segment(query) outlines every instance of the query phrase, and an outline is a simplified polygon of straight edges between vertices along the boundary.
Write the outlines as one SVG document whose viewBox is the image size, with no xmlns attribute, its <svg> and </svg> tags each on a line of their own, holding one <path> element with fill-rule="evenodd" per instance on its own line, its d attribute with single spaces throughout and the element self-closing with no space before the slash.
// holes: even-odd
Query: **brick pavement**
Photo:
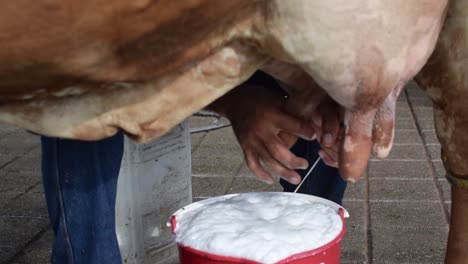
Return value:
<svg viewBox="0 0 468 264">
<path fill-rule="evenodd" d="M 351 216 L 347 221 L 347 234 L 343 243 L 342 263 L 442 263 L 447 235 L 450 200 L 449 186 L 444 178 L 445 171 L 439 156 L 440 147 L 433 126 L 431 103 L 414 84 L 410 84 L 398 101 L 397 125 L 395 145 L 389 158 L 383 161 L 372 159 L 364 177 L 359 183 L 349 186 L 346 192 L 344 204 Z M 40 178 L 40 151 L 38 138 L 23 131 L 0 124 L 0 263 L 47 263 L 50 255 L 50 243 L 53 236 L 48 222 Z M 281 191 L 279 184 L 268 186 L 256 180 L 243 161 L 241 151 L 229 127 L 218 130 L 192 134 L 193 195 L 195 200 L 230 193 L 253 191 Z M 191 118 L 194 127 L 207 122 L 207 118 Z"/>
</svg>

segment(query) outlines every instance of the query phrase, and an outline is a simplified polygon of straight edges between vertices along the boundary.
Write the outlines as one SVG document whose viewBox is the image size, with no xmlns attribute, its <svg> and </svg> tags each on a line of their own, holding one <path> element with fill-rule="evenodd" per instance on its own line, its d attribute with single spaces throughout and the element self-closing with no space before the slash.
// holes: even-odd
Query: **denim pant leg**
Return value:
<svg viewBox="0 0 468 264">
<path fill-rule="evenodd" d="M 42 137 L 42 170 L 44 186 L 50 220 L 55 234 L 55 238 L 51 260 L 52 263 L 75 263 L 79 264 L 108 263 L 121 263 L 120 253 L 115 230 L 115 206 L 118 176 L 123 152 L 123 135 L 119 134 L 115 136 L 101 141 L 89 142 Z"/>
<path fill-rule="evenodd" d="M 303 193 L 318 196 L 332 201 L 336 203 L 341 204 L 347 184 L 341 177 L 337 168 L 327 166 L 323 161 L 320 161 L 298 191 L 298 193 Z M 297 143 L 292 147 L 291 151 L 296 155 L 304 158 L 308 160 L 310 166 L 312 166 L 316 159 L 319 157 L 318 152 L 320 149 L 320 144 L 316 141 L 308 141 L 299 139 Z M 289 183 L 281 179 L 280 182 L 283 187 L 285 192 L 293 192 L 297 186 Z M 299 170 L 297 171 L 303 178 L 308 170 Z"/>
</svg>

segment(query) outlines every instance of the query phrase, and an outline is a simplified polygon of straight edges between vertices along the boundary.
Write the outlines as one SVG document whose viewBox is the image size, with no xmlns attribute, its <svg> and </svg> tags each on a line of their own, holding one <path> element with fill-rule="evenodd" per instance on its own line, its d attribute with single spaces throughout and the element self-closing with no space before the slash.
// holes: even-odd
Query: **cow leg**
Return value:
<svg viewBox="0 0 468 264">
<path fill-rule="evenodd" d="M 434 104 L 434 117 L 436 130 L 442 149 L 444 164 L 447 171 L 446 177 L 452 185 L 452 211 L 446 261 L 448 263 L 462 263 L 468 259 L 468 214 L 468 123 L 468 106 L 466 103 L 468 100 L 468 67 L 462 67 L 464 70 L 454 68 L 450 66 L 457 63 L 445 60 L 450 58 L 450 49 L 443 53 L 438 49 L 430 63 L 423 70 L 417 79 L 420 84 L 428 93 Z"/>
<path fill-rule="evenodd" d="M 465 263 L 468 258 L 467 248 L 468 250 L 468 229 L 467 225 L 468 221 L 468 190 L 463 188 L 458 188 L 453 185 L 451 189 L 452 195 L 451 218 L 447 249 L 446 259 L 446 263 L 452 264 L 459 263 Z"/>
<path fill-rule="evenodd" d="M 466 263 L 468 256 L 468 147 L 468 63 L 468 28 L 464 20 L 468 15 L 468 2 L 461 0 L 456 0 L 451 3 L 447 19 L 435 50 L 428 63 L 417 77 L 417 81 L 427 92 L 434 104 L 434 111 L 435 127 L 442 149 L 442 156 L 447 173 L 447 177 L 452 186 L 452 205 L 449 236 L 446 257 L 446 263 Z"/>
</svg>

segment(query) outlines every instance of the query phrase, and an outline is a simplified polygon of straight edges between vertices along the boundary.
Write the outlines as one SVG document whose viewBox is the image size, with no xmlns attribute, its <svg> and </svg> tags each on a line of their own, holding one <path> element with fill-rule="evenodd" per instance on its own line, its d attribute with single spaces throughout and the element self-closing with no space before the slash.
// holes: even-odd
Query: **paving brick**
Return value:
<svg viewBox="0 0 468 264">
<path fill-rule="evenodd" d="M 356 183 L 348 183 L 347 186 L 344 197 L 345 200 L 363 200 L 366 198 L 365 187 L 365 179 L 362 179 Z"/>
<path fill-rule="evenodd" d="M 438 202 L 438 196 L 436 188 L 432 180 L 428 178 L 427 180 L 404 180 L 374 179 L 370 179 L 369 194 L 369 200 L 390 200 L 397 201 L 395 200 L 412 201 L 431 201 Z"/>
<path fill-rule="evenodd" d="M 8 163 L 9 163 L 18 158 L 14 155 L 9 153 L 10 154 L 4 154 L 0 153 L 0 168 L 3 167 Z M 1 168 L 0 170 L 0 174 L 2 173 Z"/>
<path fill-rule="evenodd" d="M 398 119 L 396 120 L 395 129 L 396 131 L 403 130 L 416 130 L 416 126 L 413 119 L 409 118 L 407 119 Z"/>
<path fill-rule="evenodd" d="M 226 193 L 232 193 L 255 192 L 279 192 L 284 191 L 282 187 L 279 183 L 279 181 L 275 181 L 275 184 L 269 185 L 261 181 L 254 177 L 243 177 L 237 176 L 229 187 Z"/>
<path fill-rule="evenodd" d="M 411 98 L 410 100 L 413 107 L 433 107 L 433 105 L 432 101 L 428 98 Z"/>
<path fill-rule="evenodd" d="M 422 120 L 433 120 L 433 108 L 431 107 L 414 107 L 413 110 L 416 116 L 416 119 L 418 122 Z"/>
<path fill-rule="evenodd" d="M 210 131 L 206 136 L 202 142 L 202 145 L 207 146 L 213 147 L 217 147 L 221 146 L 228 145 L 232 148 L 236 149 L 241 150 L 241 149 L 231 127 L 226 127 L 218 130 Z"/>
<path fill-rule="evenodd" d="M 408 102 L 407 102 L 406 98 L 402 98 L 402 100 L 397 100 L 397 106 L 396 104 L 397 109 L 402 108 L 408 108 L 409 106 Z"/>
<path fill-rule="evenodd" d="M 426 95 L 425 93 L 414 80 L 410 80 L 406 85 L 404 89 L 405 93 L 406 94 L 411 97 L 425 97 Z"/>
<path fill-rule="evenodd" d="M 406 113 L 410 113 L 411 111 L 409 104 L 407 102 L 401 103 L 403 102 L 398 102 L 397 105 L 397 110 L 396 108 L 397 113 L 401 112 L 402 114 Z"/>
<path fill-rule="evenodd" d="M 437 181 L 442 190 L 442 194 L 443 196 L 444 202 L 450 202 L 451 200 L 451 186 L 446 179 L 441 179 Z"/>
<path fill-rule="evenodd" d="M 440 160 L 436 160 L 438 161 L 432 161 L 432 163 L 434 167 L 437 177 L 437 178 L 442 179 L 446 179 L 445 174 L 446 176 L 446 171 L 445 166 L 444 166 L 442 161 Z"/>
<path fill-rule="evenodd" d="M 441 160 L 441 147 L 438 145 L 429 145 L 428 147 L 427 145 L 428 152 L 431 159 L 432 160 Z"/>
<path fill-rule="evenodd" d="M 445 227 L 447 224 L 442 210 L 438 202 L 371 202 L 370 207 L 371 225 L 377 224 L 380 227 L 402 227 L 406 228 L 413 227 L 411 228 L 423 227 L 428 228 L 441 227 Z"/>
<path fill-rule="evenodd" d="M 239 171 L 236 176 L 243 177 L 247 177 L 252 178 L 256 177 L 254 173 L 248 168 L 245 162 L 243 162 Z"/>
<path fill-rule="evenodd" d="M 212 146 L 205 145 L 202 143 L 198 148 L 195 153 L 192 154 L 192 174 L 194 175 L 229 176 L 234 176 L 243 162 L 243 156 L 242 152 L 238 149 L 229 145 L 220 145 L 216 147 Z"/>
<path fill-rule="evenodd" d="M 8 260 L 12 258 L 16 253 L 16 248 L 13 246 L 8 246 L 0 245 L 0 264 L 6 264 Z"/>
<path fill-rule="evenodd" d="M 450 217 L 451 211 L 451 202 L 445 202 L 444 205 L 448 212 L 448 213 Z"/>
<path fill-rule="evenodd" d="M 43 194 L 44 192 L 44 187 L 42 183 L 40 184 L 39 184 L 32 188 L 29 192 L 32 193 L 38 193 Z"/>
<path fill-rule="evenodd" d="M 339 262 L 343 264 L 352 263 L 364 263 L 366 259 L 366 239 L 365 241 L 366 231 L 361 225 L 360 227 L 347 227 L 346 233 L 342 241 L 342 245 L 341 262 Z"/>
<path fill-rule="evenodd" d="M 179 258 L 176 254 L 176 256 L 169 257 L 169 258 L 164 260 L 161 262 L 159 263 L 164 264 L 180 264 L 179 259 Z"/>
<path fill-rule="evenodd" d="M 266 190 L 273 191 L 278 190 L 276 191 L 281 191 L 284 189 L 280 185 L 276 186 L 276 183 L 279 183 L 280 179 L 280 177 L 276 175 L 272 172 L 270 172 L 273 176 L 275 179 L 275 184 L 271 186 L 268 187 L 262 186 L 267 184 L 259 180 L 258 179 L 256 175 L 250 170 L 244 162 L 241 167 L 236 177 L 244 178 L 248 178 L 249 180 L 253 179 L 257 180 L 259 185 L 255 185 L 261 189 L 259 190 Z M 236 181 L 241 182 L 241 179 Z"/>
<path fill-rule="evenodd" d="M 45 264 L 50 263 L 51 250 L 52 246 L 53 238 L 53 232 L 51 228 L 50 228 L 45 232 L 35 241 L 23 249 L 19 255 L 15 259 L 10 262 L 10 264 L 21 264 L 28 263 L 41 264 Z"/>
<path fill-rule="evenodd" d="M 23 194 L 23 192 L 13 191 L 0 191 L 0 216 L 3 212 L 3 208 L 8 204 L 15 198 Z"/>
<path fill-rule="evenodd" d="M 426 145 L 427 144 L 439 144 L 439 141 L 437 137 L 436 132 L 434 129 L 428 129 L 430 130 L 425 129 L 427 130 L 422 130 L 422 135 L 424 139 Z"/>
<path fill-rule="evenodd" d="M 0 173 L 0 182 L 3 182 L 0 186 L 0 192 L 6 191 L 17 192 L 21 192 L 26 190 L 32 188 L 42 182 L 41 176 L 37 173 L 21 172 L 11 171 L 13 172 L 1 170 Z"/>
<path fill-rule="evenodd" d="M 447 228 L 395 228 L 375 227 L 372 229 L 373 249 L 373 264 L 404 263 L 421 263 L 428 264 L 443 263 L 444 259 L 447 233 Z"/>
<path fill-rule="evenodd" d="M 367 216 L 364 211 L 364 208 L 366 201 L 354 201 L 344 200 L 343 205 L 343 206 L 348 212 L 350 216 L 350 217 L 345 220 L 347 228 L 355 228 L 353 229 L 359 228 L 357 227 L 364 228 L 365 226 L 365 220 Z"/>
<path fill-rule="evenodd" d="M 412 118 L 412 114 L 409 108 L 410 107 L 400 107 L 396 109 L 396 117 L 399 118 L 409 119 Z"/>
<path fill-rule="evenodd" d="M 37 147 L 32 150 L 26 154 L 20 157 L 3 168 L 4 171 L 15 172 L 22 173 L 20 172 L 25 172 L 38 174 L 41 173 L 41 148 Z"/>
<path fill-rule="evenodd" d="M 47 208 L 45 200 L 45 197 L 43 193 L 36 193 L 28 192 L 15 199 L 10 201 L 2 210 L 0 215 L 11 216 L 41 217 L 46 218 L 48 217 Z"/>
<path fill-rule="evenodd" d="M 423 102 L 431 102 L 431 99 L 427 96 L 425 92 L 420 89 L 417 90 L 409 91 L 408 96 L 409 100 L 411 103 L 415 102 L 415 105 L 418 105 L 422 103 Z"/>
<path fill-rule="evenodd" d="M 399 159 L 420 160 L 425 160 L 426 156 L 423 148 L 422 145 L 394 145 L 387 159 L 391 160 L 392 159 L 396 159 L 401 160 Z M 372 160 L 378 160 L 374 158 L 373 158 Z"/>
<path fill-rule="evenodd" d="M 421 138 L 417 130 L 413 130 L 409 131 L 395 131 L 395 135 L 394 142 L 396 144 L 422 144 Z"/>
<path fill-rule="evenodd" d="M 23 264 L 28 263 L 33 264 L 46 264 L 50 263 L 51 251 L 51 249 L 43 248 L 32 248 L 34 249 L 29 249 L 25 251 L 20 255 L 13 260 L 8 263 L 11 264 Z"/>
<path fill-rule="evenodd" d="M 206 134 L 207 133 L 197 133 L 195 134 L 191 134 L 191 152 L 194 153 L 200 145 Z"/>
<path fill-rule="evenodd" d="M 424 130 L 433 130 L 435 131 L 434 125 L 434 121 L 431 119 L 417 119 L 417 122 L 419 129 Z"/>
<path fill-rule="evenodd" d="M 36 147 L 40 146 L 40 140 L 39 136 L 32 135 L 28 133 L 23 130 L 19 130 L 18 132 L 8 135 L 0 139 L 0 153 L 6 155 L 11 154 L 9 155 L 21 156 Z"/>
<path fill-rule="evenodd" d="M 381 161 L 373 161 L 369 162 L 369 167 L 368 171 L 369 175 L 369 178 L 402 178 L 406 179 L 415 178 L 431 178 L 430 169 L 429 164 L 425 161 L 397 161 L 383 160 Z"/>
<path fill-rule="evenodd" d="M 20 129 L 14 126 L 11 126 L 7 124 L 3 123 L 2 124 L 0 127 L 0 138 L 18 132 Z"/>
<path fill-rule="evenodd" d="M 211 197 L 223 195 L 225 194 L 233 179 L 233 177 L 202 177 L 192 176 L 192 193 L 193 197 Z"/>
<path fill-rule="evenodd" d="M 39 218 L 17 217 L 0 217 L 0 234 L 2 234 L 0 237 L 0 245 L 7 245 L 23 247 L 30 239 L 43 230 L 48 226 L 49 222 L 48 218 Z"/>
<path fill-rule="evenodd" d="M 409 109 L 410 108 L 401 107 L 403 108 L 397 108 L 396 112 L 397 111 L 395 116 L 397 120 L 409 120 L 413 118 L 413 115 Z"/>
<path fill-rule="evenodd" d="M 400 93 L 400 94 L 397 99 L 397 102 L 407 102 L 407 98 L 405 93 Z"/>
</svg>

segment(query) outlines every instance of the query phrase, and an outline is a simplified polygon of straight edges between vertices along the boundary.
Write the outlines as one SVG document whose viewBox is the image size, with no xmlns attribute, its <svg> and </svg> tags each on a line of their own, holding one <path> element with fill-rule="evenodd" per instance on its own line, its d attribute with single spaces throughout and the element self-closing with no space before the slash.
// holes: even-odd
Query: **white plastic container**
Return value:
<svg viewBox="0 0 468 264">
<path fill-rule="evenodd" d="M 149 264 L 162 264 L 177 263 L 177 247 L 172 235 L 171 229 L 166 226 L 166 222 L 171 213 L 182 207 L 191 203 L 192 194 L 191 187 L 191 160 L 190 135 L 188 123 L 184 122 L 162 137 L 147 144 L 137 144 L 125 136 L 124 149 L 124 154 L 118 181 L 116 208 L 116 230 L 122 258 L 122 263 Z"/>
</svg>

